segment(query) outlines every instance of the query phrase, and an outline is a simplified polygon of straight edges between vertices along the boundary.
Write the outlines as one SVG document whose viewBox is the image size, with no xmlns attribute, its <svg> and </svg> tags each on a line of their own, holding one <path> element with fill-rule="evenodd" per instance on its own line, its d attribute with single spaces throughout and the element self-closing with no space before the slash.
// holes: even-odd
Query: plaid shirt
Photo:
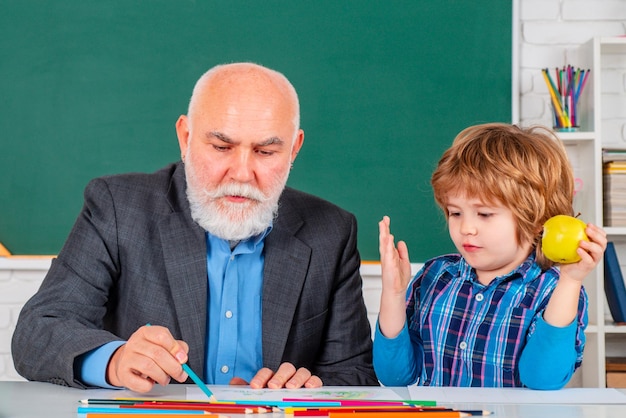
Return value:
<svg viewBox="0 0 626 418">
<path fill-rule="evenodd" d="M 542 272 L 532 255 L 516 269 L 507 275 L 496 277 L 487 287 L 478 282 L 474 271 L 459 254 L 438 257 L 427 262 L 414 278 L 407 291 L 407 314 L 408 332 L 414 353 L 415 364 L 397 365 L 405 370 L 414 370 L 413 383 L 417 380 L 419 385 L 444 386 L 480 386 L 491 387 L 522 386 L 518 365 L 523 351 L 537 329 L 538 320 L 542 322 L 541 332 L 545 334 L 552 327 L 543 322 L 542 314 L 555 287 L 559 276 L 559 269 L 553 268 Z M 571 372 L 581 364 L 585 339 L 584 332 L 587 320 L 587 298 L 584 288 L 580 293 L 577 319 L 575 325 L 575 363 L 570 366 Z M 377 373 L 387 366 L 380 366 L 388 361 L 381 361 L 381 352 L 375 351 L 375 364 Z M 565 339 L 563 350 L 572 351 L 571 339 Z M 550 367 L 551 359 L 547 358 L 540 362 Z M 536 335 L 540 340 L 548 335 Z M 545 352 L 537 352 L 536 356 L 542 356 Z M 379 350 L 386 342 L 380 341 Z M 532 367 L 543 367 L 536 363 Z M 381 335 L 378 329 L 376 339 Z"/>
</svg>

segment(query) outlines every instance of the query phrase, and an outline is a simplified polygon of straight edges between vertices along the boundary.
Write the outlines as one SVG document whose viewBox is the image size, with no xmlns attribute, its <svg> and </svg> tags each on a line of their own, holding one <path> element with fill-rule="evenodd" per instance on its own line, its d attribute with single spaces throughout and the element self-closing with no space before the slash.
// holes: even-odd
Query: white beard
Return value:
<svg viewBox="0 0 626 418">
<path fill-rule="evenodd" d="M 271 224 L 278 211 L 278 200 L 286 184 L 289 172 L 282 177 L 277 177 L 272 184 L 269 195 L 265 195 L 262 191 L 255 187 L 245 183 L 231 183 L 219 186 L 211 190 L 202 186 L 191 162 L 191 158 L 187 158 L 185 165 L 185 170 L 187 182 L 187 196 L 190 206 L 192 219 L 208 232 L 216 237 L 230 241 L 240 241 L 258 235 L 267 229 Z M 247 197 L 250 201 L 243 203 L 228 202 L 224 197 L 229 195 Z"/>
</svg>

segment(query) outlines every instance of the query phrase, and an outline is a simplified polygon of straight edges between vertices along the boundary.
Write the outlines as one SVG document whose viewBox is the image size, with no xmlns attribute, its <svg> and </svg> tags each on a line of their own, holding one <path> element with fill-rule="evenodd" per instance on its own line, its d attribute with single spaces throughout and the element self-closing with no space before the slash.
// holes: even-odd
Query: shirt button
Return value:
<svg viewBox="0 0 626 418">
<path fill-rule="evenodd" d="M 228 373 L 229 369 L 230 368 L 226 365 L 223 365 L 220 370 L 221 370 L 221 372 L 225 374 L 226 373 Z"/>
<path fill-rule="evenodd" d="M 484 299 L 484 295 L 482 293 L 478 293 L 475 297 L 475 300 L 479 302 L 483 300 Z"/>
<path fill-rule="evenodd" d="M 463 341 L 459 344 L 459 348 L 462 350 L 465 350 L 467 347 L 467 343 L 464 341 Z"/>
<path fill-rule="evenodd" d="M 225 317 L 229 319 L 232 318 L 233 314 L 232 311 L 229 310 L 225 312 Z"/>
</svg>

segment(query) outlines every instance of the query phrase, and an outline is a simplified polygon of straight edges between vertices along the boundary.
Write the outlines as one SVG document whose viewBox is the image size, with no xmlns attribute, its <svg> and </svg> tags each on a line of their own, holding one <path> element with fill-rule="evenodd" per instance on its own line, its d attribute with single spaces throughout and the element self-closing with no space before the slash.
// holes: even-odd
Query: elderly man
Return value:
<svg viewBox="0 0 626 418">
<path fill-rule="evenodd" d="M 214 67 L 197 80 L 186 115 L 180 116 L 175 126 L 183 160 L 152 174 L 126 174 L 95 179 L 85 188 L 85 204 L 63 248 L 38 291 L 22 310 L 12 341 L 15 367 L 25 378 L 81 387 L 125 387 L 138 392 L 148 392 L 155 383 L 185 382 L 188 377 L 180 365 L 186 363 L 210 384 L 249 384 L 254 388 L 294 388 L 327 385 L 378 385 L 371 363 L 370 329 L 362 296 L 354 216 L 333 204 L 285 186 L 292 165 L 305 139 L 299 124 L 299 104 L 295 89 L 282 74 L 252 63 L 238 63 Z"/>
</svg>

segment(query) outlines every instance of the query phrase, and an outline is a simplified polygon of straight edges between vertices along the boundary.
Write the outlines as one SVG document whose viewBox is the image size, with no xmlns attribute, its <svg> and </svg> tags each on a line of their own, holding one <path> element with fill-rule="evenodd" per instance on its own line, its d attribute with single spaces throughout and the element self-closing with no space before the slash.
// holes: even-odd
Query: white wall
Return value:
<svg viewBox="0 0 626 418">
<path fill-rule="evenodd" d="M 50 265 L 51 258 L 30 258 L 14 257 L 6 258 L 0 257 L 0 380 L 23 380 L 14 369 L 11 354 L 11 338 L 21 307 L 38 289 Z"/>
<path fill-rule="evenodd" d="M 626 34 L 626 0 L 517 0 L 519 20 L 517 24 L 519 44 L 519 55 L 514 62 L 518 63 L 519 85 L 515 87 L 519 90 L 520 100 L 514 107 L 519 109 L 519 119 L 522 124 L 551 124 L 549 96 L 539 69 L 547 67 L 551 68 L 571 64 L 577 66 L 576 47 L 595 36 L 613 36 Z M 10 353 L 10 340 L 21 305 L 37 290 L 50 261 L 45 259 L 16 260 L 0 258 L 0 380 L 17 380 L 21 379 L 14 370 Z M 379 267 L 375 265 L 364 265 L 362 269 L 364 280 L 364 293 L 371 323 L 375 321 L 378 308 L 380 287 Z M 615 78 L 615 88 L 624 91 L 626 87 L 626 74 Z M 617 122 L 626 142 L 626 113 L 621 121 Z"/>
</svg>

